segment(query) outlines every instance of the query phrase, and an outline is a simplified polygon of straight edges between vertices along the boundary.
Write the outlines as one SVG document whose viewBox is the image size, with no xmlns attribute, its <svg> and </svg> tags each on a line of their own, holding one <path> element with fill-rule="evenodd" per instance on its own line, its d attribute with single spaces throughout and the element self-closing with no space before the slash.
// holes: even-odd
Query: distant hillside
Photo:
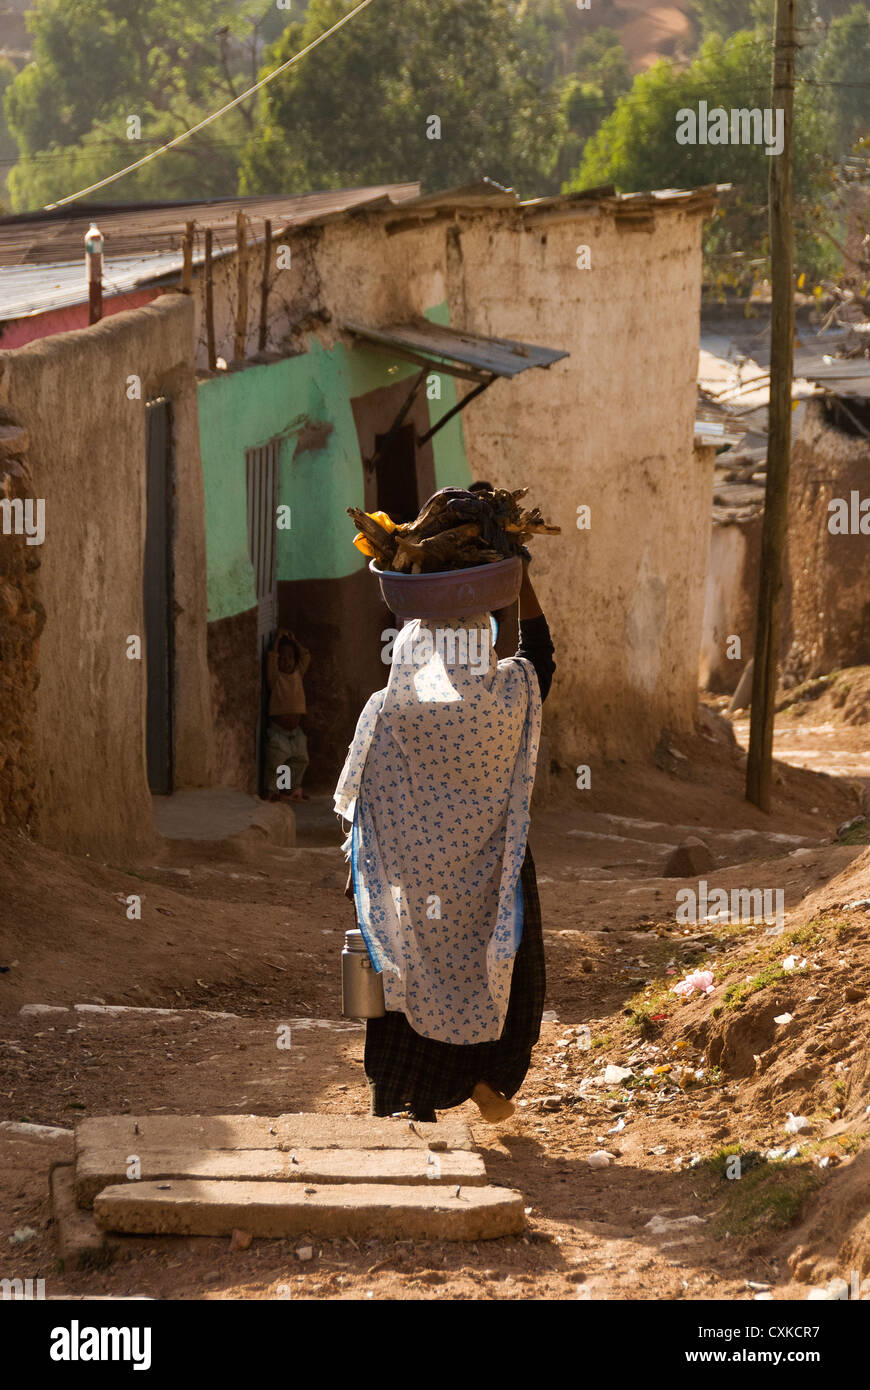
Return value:
<svg viewBox="0 0 870 1390">
<path fill-rule="evenodd" d="M 527 12 L 552 15 L 553 9 L 562 11 L 566 27 L 565 40 L 560 45 L 560 67 L 574 66 L 570 60 L 576 45 L 597 28 L 606 27 L 620 35 L 631 73 L 645 69 L 661 57 L 689 57 L 697 46 L 698 28 L 692 22 L 693 6 L 690 0 L 676 0 L 672 3 L 657 3 L 653 0 L 592 0 L 589 9 L 579 9 L 574 0 L 522 0 Z"/>
<path fill-rule="evenodd" d="M 613 28 L 620 34 L 632 71 L 644 70 L 661 57 L 674 57 L 689 52 L 694 46 L 694 27 L 692 21 L 692 8 L 688 0 L 669 4 L 650 4 L 648 0 L 598 0 L 598 4 L 593 0 L 593 6 L 600 23 Z"/>
<path fill-rule="evenodd" d="M 620 33 L 632 73 L 644 69 L 661 56 L 678 56 L 693 46 L 692 6 L 689 0 L 676 0 L 672 3 L 652 3 L 648 0 L 591 0 L 590 10 L 578 10 L 572 0 L 564 0 L 570 39 L 574 43 L 597 27 L 606 26 Z M 31 40 L 25 25 L 25 12 L 33 7 L 32 0 L 0 0 L 0 51 L 20 56 L 28 55 Z M 302 18 L 307 7 L 304 0 L 296 0 L 291 18 Z M 530 8 L 534 9 L 536 0 L 526 0 Z"/>
<path fill-rule="evenodd" d="M 29 56 L 31 37 L 26 27 L 25 14 L 31 7 L 31 0 L 0 0 L 0 52 L 18 58 Z"/>
</svg>

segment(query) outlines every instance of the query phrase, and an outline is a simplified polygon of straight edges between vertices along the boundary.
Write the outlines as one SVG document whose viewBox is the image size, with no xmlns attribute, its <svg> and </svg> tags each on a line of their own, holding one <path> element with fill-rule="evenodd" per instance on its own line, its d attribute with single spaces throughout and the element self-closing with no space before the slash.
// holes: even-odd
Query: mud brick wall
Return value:
<svg viewBox="0 0 870 1390">
<path fill-rule="evenodd" d="M 206 654 L 205 533 L 196 387 L 192 357 L 192 305 L 186 296 L 170 293 L 146 307 L 118 313 L 89 328 L 59 334 L 0 353 L 0 408 L 27 430 L 29 477 L 13 475 L 14 486 L 32 487 L 45 506 L 45 543 L 29 547 L 17 538 L 7 565 L 8 594 L 0 621 L 8 625 L 20 582 L 34 583 L 46 615 L 37 654 L 32 644 L 43 617 L 27 590 L 11 633 L 23 645 L 15 662 L 15 683 L 1 691 L 0 734 L 16 752 L 10 778 L 18 787 L 15 816 L 28 812 L 33 836 L 54 849 L 114 858 L 151 846 L 155 836 L 146 765 L 147 663 L 127 658 L 128 636 L 144 633 L 143 579 L 146 523 L 146 401 L 165 394 L 172 404 L 174 627 L 174 730 L 176 786 L 209 786 L 212 773 L 211 715 Z M 38 657 L 38 678 L 27 667 Z"/>
<path fill-rule="evenodd" d="M 38 645 L 45 618 L 44 610 L 35 595 L 36 573 L 40 563 L 38 546 L 28 545 L 26 534 L 5 534 L 0 521 L 0 828 L 28 828 L 35 809 L 35 701 L 38 678 Z M 28 434 L 8 415 L 0 415 L 0 499 L 23 501 L 35 495 L 27 458 L 29 443 Z"/>
<path fill-rule="evenodd" d="M 793 447 L 789 503 L 789 552 L 792 581 L 792 641 L 787 660 L 787 676 L 792 683 L 826 674 L 838 668 L 870 662 L 870 537 L 859 530 L 841 534 L 830 529 L 832 500 L 840 499 L 850 506 L 853 492 L 861 502 L 870 497 L 870 441 L 857 433 L 845 432 L 844 420 L 818 400 L 808 402 L 801 431 Z M 852 400 L 849 405 L 853 413 L 859 408 Z"/>
</svg>

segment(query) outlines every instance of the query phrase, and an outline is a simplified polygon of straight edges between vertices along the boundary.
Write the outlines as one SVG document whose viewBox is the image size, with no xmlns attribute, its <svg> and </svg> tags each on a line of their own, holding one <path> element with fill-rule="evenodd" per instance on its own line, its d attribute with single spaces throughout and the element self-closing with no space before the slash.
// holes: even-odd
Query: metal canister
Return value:
<svg viewBox="0 0 870 1390">
<path fill-rule="evenodd" d="M 381 975 L 375 971 L 371 963 L 362 933 L 359 929 L 346 930 L 344 947 L 342 953 L 342 1014 L 351 1018 L 372 1018 L 384 1016 L 385 1012 L 383 983 Z"/>
</svg>

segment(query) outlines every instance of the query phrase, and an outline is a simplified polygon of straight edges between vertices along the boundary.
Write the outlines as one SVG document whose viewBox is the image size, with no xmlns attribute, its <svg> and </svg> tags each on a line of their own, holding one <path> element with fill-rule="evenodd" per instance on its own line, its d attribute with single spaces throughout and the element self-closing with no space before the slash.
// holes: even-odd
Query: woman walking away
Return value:
<svg viewBox="0 0 870 1390">
<path fill-rule="evenodd" d="M 335 809 L 352 827 L 345 845 L 350 861 L 349 889 L 372 964 L 382 974 L 386 1014 L 367 1020 L 365 1066 L 375 1116 L 407 1111 L 415 1120 L 435 1121 L 437 1112 L 473 1099 L 488 1122 L 506 1118 L 515 1108 L 510 1099 L 522 1085 L 540 1029 L 545 987 L 543 939 L 534 865 L 527 844 L 529 809 L 539 743 L 542 705 L 555 670 L 552 641 L 524 564 L 520 603 L 520 646 L 514 658 L 497 661 L 487 612 L 453 620 L 416 619 L 404 625 L 395 643 L 386 688 L 372 696 L 363 710 L 335 793 Z"/>
</svg>

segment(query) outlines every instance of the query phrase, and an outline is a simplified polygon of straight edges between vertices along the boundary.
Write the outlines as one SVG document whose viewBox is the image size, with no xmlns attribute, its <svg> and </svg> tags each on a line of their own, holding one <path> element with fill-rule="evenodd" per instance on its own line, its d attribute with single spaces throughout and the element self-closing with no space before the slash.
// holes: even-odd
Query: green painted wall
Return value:
<svg viewBox="0 0 870 1390">
<path fill-rule="evenodd" d="M 344 578 L 367 563 L 352 545 L 353 529 L 346 512 L 347 505 L 363 506 L 364 490 L 362 463 L 350 399 L 416 374 L 415 365 L 340 346 L 328 351 L 313 339 L 307 354 L 212 377 L 199 385 L 200 437 L 205 489 L 208 613 L 210 622 L 250 609 L 256 603 L 253 573 L 248 553 L 245 451 L 281 435 L 279 503 L 291 507 L 291 529 L 278 531 L 277 566 L 279 580 Z M 457 416 L 432 438 L 437 486 L 461 485 L 472 480 L 463 445 L 461 417 Z M 333 425 L 324 447 L 295 454 L 299 428 L 307 422 Z M 430 422 L 434 422 L 457 402 L 454 379 L 441 374 L 441 401 L 429 401 Z M 426 316 L 439 323 L 448 323 L 447 303 L 431 309 Z"/>
</svg>

